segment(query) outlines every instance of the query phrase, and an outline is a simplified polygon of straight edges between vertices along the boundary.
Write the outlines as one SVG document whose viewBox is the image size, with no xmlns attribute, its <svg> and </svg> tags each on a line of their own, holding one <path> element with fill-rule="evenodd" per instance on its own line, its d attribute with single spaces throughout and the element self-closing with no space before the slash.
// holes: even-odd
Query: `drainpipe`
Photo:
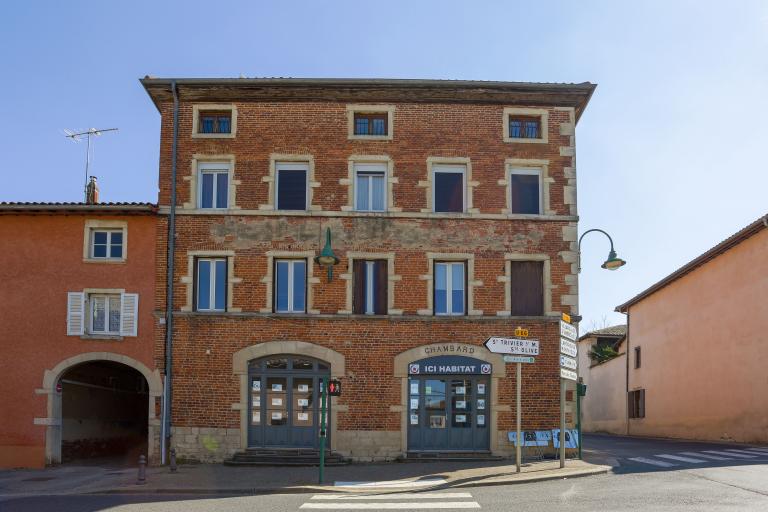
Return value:
<svg viewBox="0 0 768 512">
<path fill-rule="evenodd" d="M 165 363 L 165 371 L 161 434 L 161 463 L 166 465 L 171 423 L 172 337 L 173 333 L 173 311 L 174 295 L 173 291 L 175 239 L 176 189 L 178 128 L 179 108 L 179 103 L 175 80 L 170 83 L 173 97 L 173 127 L 171 173 L 171 188 L 170 211 L 168 226 L 167 247 L 167 276 L 166 309 Z"/>
<path fill-rule="evenodd" d="M 629 384 L 630 362 L 630 357 L 631 353 L 630 346 L 630 311 L 628 306 L 626 314 L 627 319 L 626 340 L 625 363 L 626 363 L 625 386 L 625 396 L 626 412 L 625 416 L 626 430 L 626 435 L 630 436 L 629 399 Z"/>
</svg>

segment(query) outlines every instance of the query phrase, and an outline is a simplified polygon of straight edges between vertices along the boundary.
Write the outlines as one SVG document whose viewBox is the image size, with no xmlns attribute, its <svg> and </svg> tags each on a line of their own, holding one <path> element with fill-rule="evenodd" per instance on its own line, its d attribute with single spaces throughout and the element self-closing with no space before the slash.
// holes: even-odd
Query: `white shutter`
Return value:
<svg viewBox="0 0 768 512">
<path fill-rule="evenodd" d="M 81 292 L 68 292 L 67 299 L 67 335 L 74 336 L 80 336 L 84 334 L 85 314 L 85 294 Z"/>
<path fill-rule="evenodd" d="M 138 308 L 138 294 L 123 293 L 121 299 L 120 333 L 123 336 L 137 336 Z"/>
</svg>

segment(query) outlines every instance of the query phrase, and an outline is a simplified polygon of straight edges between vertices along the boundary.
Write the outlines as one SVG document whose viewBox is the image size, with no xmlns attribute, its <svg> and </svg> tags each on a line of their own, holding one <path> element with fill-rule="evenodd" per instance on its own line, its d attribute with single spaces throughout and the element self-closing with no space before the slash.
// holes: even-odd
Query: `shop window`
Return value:
<svg viewBox="0 0 768 512">
<path fill-rule="evenodd" d="M 308 165 L 305 163 L 277 163 L 277 169 L 276 206 L 277 210 L 298 210 L 302 211 L 307 209 L 307 185 Z"/>
<path fill-rule="evenodd" d="M 466 168 L 463 166 L 433 166 L 433 177 L 434 193 L 433 202 L 435 212 L 463 212 L 465 209 L 465 180 Z"/>
<path fill-rule="evenodd" d="M 510 276 L 511 316 L 542 316 L 544 312 L 543 261 L 510 261 Z"/>
<path fill-rule="evenodd" d="M 638 370 L 641 366 L 641 347 L 635 347 L 634 350 L 635 355 L 634 368 Z"/>
<path fill-rule="evenodd" d="M 303 313 L 306 309 L 306 260 L 275 260 L 275 274 L 276 278 L 275 293 L 275 312 L 280 313 Z"/>
<path fill-rule="evenodd" d="M 195 311 L 226 311 L 227 282 L 227 260 L 224 258 L 198 258 L 196 263 L 196 276 Z"/>
<path fill-rule="evenodd" d="M 628 408 L 629 418 L 645 418 L 645 389 L 640 389 L 638 390 L 630 391 L 628 394 Z"/>
<path fill-rule="evenodd" d="M 510 172 L 509 180 L 510 184 L 510 203 L 511 213 L 516 214 L 541 214 L 542 174 L 540 169 L 536 168 L 512 168 Z"/>
<path fill-rule="evenodd" d="M 465 262 L 435 262 L 435 268 L 434 303 L 436 315 L 464 315 L 466 312 L 466 281 Z"/>
<path fill-rule="evenodd" d="M 119 260 L 123 259 L 123 229 L 92 229 L 90 235 L 91 243 L 90 258 L 94 259 Z"/>
<path fill-rule="evenodd" d="M 355 210 L 360 211 L 386 211 L 386 166 L 379 164 L 355 164 Z"/>
<path fill-rule="evenodd" d="M 228 164 L 222 163 L 201 163 L 198 168 L 199 170 L 199 207 L 203 209 L 224 209 L 228 208 L 229 185 L 229 179 L 230 169 Z"/>
<path fill-rule="evenodd" d="M 353 284 L 354 288 L 353 303 L 353 310 L 354 314 L 379 315 L 387 314 L 388 281 L 387 268 L 388 262 L 384 260 L 353 260 Z"/>
</svg>

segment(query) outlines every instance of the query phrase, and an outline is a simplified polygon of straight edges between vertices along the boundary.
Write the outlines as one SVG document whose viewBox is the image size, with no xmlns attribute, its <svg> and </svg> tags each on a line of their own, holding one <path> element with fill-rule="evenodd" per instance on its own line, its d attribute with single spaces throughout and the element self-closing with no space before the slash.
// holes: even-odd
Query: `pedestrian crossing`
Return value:
<svg viewBox="0 0 768 512">
<path fill-rule="evenodd" d="M 684 465 L 691 465 L 712 464 L 716 462 L 738 461 L 743 462 L 749 460 L 753 460 L 768 459 L 768 448 L 752 447 L 754 448 L 732 449 L 726 448 L 719 450 L 704 450 L 696 452 L 691 451 L 661 454 L 655 454 L 650 456 L 638 457 L 628 457 L 627 460 L 642 464 L 663 468 L 671 468 L 680 467 Z"/>
<path fill-rule="evenodd" d="M 481 505 L 472 499 L 471 493 L 467 492 L 393 492 L 392 493 L 366 494 L 330 493 L 313 495 L 310 500 L 298 507 L 302 510 L 441 510 L 480 509 Z"/>
</svg>

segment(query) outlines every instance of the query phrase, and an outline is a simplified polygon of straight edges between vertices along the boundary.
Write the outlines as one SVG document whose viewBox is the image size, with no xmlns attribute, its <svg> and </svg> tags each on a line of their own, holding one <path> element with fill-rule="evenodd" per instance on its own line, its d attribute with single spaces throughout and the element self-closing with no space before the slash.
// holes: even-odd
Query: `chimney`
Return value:
<svg viewBox="0 0 768 512">
<path fill-rule="evenodd" d="M 99 204 L 99 189 L 96 180 L 97 179 L 95 176 L 91 176 L 88 184 L 86 188 L 86 204 Z"/>
</svg>

